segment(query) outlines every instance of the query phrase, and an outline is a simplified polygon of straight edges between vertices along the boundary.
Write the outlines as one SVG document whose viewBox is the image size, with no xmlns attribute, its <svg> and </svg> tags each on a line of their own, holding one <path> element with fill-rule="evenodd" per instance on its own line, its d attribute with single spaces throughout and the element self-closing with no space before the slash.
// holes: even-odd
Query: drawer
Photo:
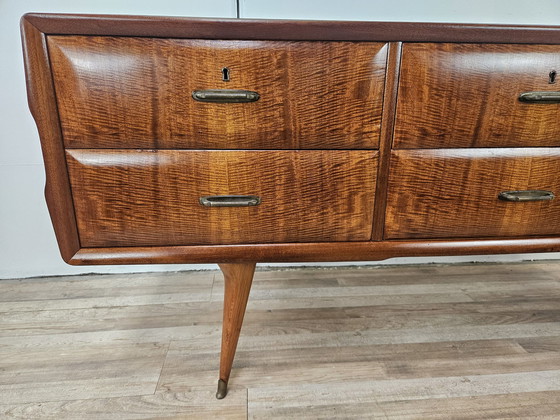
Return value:
<svg viewBox="0 0 560 420">
<path fill-rule="evenodd" d="M 560 146 L 560 106 L 559 102 L 539 103 L 523 102 L 519 100 L 520 93 L 529 92 L 560 92 L 560 83 L 551 72 L 560 72 L 560 45 L 421 44 L 405 44 L 403 48 L 394 142 L 394 148 L 439 148 Z"/>
<path fill-rule="evenodd" d="M 66 152 L 70 179 L 81 245 L 88 247 L 134 246 L 340 241 L 368 241 L 371 235 L 377 162 L 377 152 L 371 151 L 196 151 L 166 150 L 152 151 L 73 149 Z M 201 196 L 247 195 L 260 197 L 261 203 L 253 206 L 233 207 L 203 206 L 200 201 Z"/>
<path fill-rule="evenodd" d="M 507 237 L 560 235 L 560 149 L 546 148 L 522 148 L 518 149 L 458 149 L 436 150 L 402 150 L 394 152 L 391 159 L 391 173 L 389 181 L 385 236 L 389 239 L 412 238 Z M 557 197 L 550 201 L 505 201 L 497 198 L 502 191 L 542 190 L 554 193 Z"/>
<path fill-rule="evenodd" d="M 387 49 L 385 43 L 353 42 L 303 42 L 192 40 L 121 37 L 48 36 L 48 45 L 64 141 L 67 148 L 262 149 L 374 149 L 378 147 Z M 233 103 L 205 102 L 193 99 L 193 92 L 209 90 L 245 91 L 258 93 L 258 99 L 252 102 Z M 246 97 L 242 100 L 255 100 L 257 95 Z"/>
</svg>

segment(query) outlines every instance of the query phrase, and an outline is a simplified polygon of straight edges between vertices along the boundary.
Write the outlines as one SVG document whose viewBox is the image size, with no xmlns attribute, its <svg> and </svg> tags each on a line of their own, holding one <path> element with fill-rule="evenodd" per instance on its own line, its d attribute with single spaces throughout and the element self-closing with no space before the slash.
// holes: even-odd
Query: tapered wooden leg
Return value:
<svg viewBox="0 0 560 420">
<path fill-rule="evenodd" d="M 253 263 L 218 264 L 224 275 L 225 281 L 222 339 L 220 361 L 220 375 L 216 397 L 220 399 L 224 398 L 227 394 L 227 386 L 235 354 L 241 328 L 252 282 L 256 264 Z"/>
</svg>

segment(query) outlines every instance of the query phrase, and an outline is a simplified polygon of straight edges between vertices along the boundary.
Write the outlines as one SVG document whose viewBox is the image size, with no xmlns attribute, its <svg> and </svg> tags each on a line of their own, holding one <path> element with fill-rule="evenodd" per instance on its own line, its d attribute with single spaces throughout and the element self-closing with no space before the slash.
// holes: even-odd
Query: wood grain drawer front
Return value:
<svg viewBox="0 0 560 420">
<path fill-rule="evenodd" d="M 81 244 L 86 247 L 258 243 L 339 241 L 358 241 L 369 240 L 371 233 L 377 162 L 377 152 L 366 151 L 146 151 L 76 149 L 66 151 Z M 245 207 L 205 207 L 199 203 L 200 197 L 221 195 L 255 195 L 261 198 L 260 205 Z"/>
<path fill-rule="evenodd" d="M 520 94 L 526 92 L 560 92 L 560 83 L 551 71 L 560 72 L 560 45 L 428 44 L 404 44 L 403 50 L 394 144 L 396 148 L 528 147 L 537 146 L 560 146 L 560 103 L 526 103 L 518 99 Z"/>
<path fill-rule="evenodd" d="M 383 43 L 345 42 L 229 41 L 67 36 L 49 36 L 48 43 L 64 140 L 67 147 L 78 148 L 314 149 L 374 149 L 378 147 L 387 48 Z M 211 103 L 196 101 L 192 96 L 193 91 L 210 89 L 245 90 L 258 93 L 260 99 L 249 103 Z M 224 67 L 227 72 L 228 81 L 224 81 Z"/>
<path fill-rule="evenodd" d="M 560 235 L 560 149 L 522 148 L 518 149 L 475 149 L 401 150 L 392 153 L 385 232 L 387 239 L 410 238 L 497 237 L 512 237 L 530 235 Z M 541 190 L 553 192 L 557 197 L 550 201 L 511 202 L 499 200 L 498 195 L 505 191 L 520 191 Z"/>
</svg>

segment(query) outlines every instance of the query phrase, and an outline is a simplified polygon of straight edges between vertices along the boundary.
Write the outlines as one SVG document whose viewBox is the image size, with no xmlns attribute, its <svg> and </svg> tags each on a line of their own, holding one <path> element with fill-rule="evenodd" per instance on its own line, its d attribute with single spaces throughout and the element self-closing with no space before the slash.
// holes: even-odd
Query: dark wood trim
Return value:
<svg viewBox="0 0 560 420">
<path fill-rule="evenodd" d="M 441 256 L 527 253 L 540 252 L 560 252 L 560 237 L 552 238 L 465 240 L 356 242 L 331 243 L 300 243 L 240 245 L 202 246 L 96 248 L 82 248 L 70 259 L 69 263 L 75 265 L 127 264 L 159 264 L 253 262 L 311 262 L 334 261 L 372 261 L 398 257 Z"/>
<path fill-rule="evenodd" d="M 473 43 L 560 44 L 560 26 L 483 25 L 479 24 L 393 22 L 318 21 L 255 20 L 249 19 L 218 19 L 142 16 L 108 15 L 84 15 L 31 13 L 25 15 L 24 19 L 46 34 L 96 35 L 217 39 L 294 40 L 309 40 L 425 42 L 452 42 Z"/>
<path fill-rule="evenodd" d="M 379 158 L 373 222 L 372 240 L 379 241 L 383 239 L 383 234 L 385 219 L 385 213 L 389 172 L 393 132 L 394 126 L 400 66 L 400 61 L 402 49 L 402 43 L 388 43 L 387 68 L 385 81 L 384 98 L 379 146 Z"/>
<path fill-rule="evenodd" d="M 54 86 L 51 74 L 45 35 L 41 32 L 26 19 L 22 19 L 21 27 L 29 108 L 35 120 L 41 140 L 42 149 L 46 172 L 46 179 L 45 196 L 62 257 L 67 263 L 80 247 L 79 238 L 72 199 L 71 189 L 66 165 L 60 163 L 65 162 L 65 157 L 62 136 L 55 96 Z"/>
</svg>

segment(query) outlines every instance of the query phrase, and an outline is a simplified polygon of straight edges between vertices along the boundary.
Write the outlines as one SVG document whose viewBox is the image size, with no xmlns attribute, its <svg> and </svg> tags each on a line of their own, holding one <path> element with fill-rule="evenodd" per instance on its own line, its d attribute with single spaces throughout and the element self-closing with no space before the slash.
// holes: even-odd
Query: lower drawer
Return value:
<svg viewBox="0 0 560 420">
<path fill-rule="evenodd" d="M 386 239 L 417 238 L 493 237 L 508 237 L 542 235 L 560 235 L 560 149 L 546 148 L 525 149 L 450 149 L 428 150 L 402 150 L 394 152 L 391 159 L 391 173 L 389 183 L 385 235 Z M 556 199 L 539 201 L 505 201 L 499 198 L 500 193 L 507 191 L 521 191 L 538 190 L 550 191 L 556 195 Z M 550 198 L 540 193 L 539 198 Z"/>
<path fill-rule="evenodd" d="M 362 241 L 370 239 L 372 224 L 377 162 L 377 153 L 372 151 L 249 151 L 109 150 L 73 149 L 66 152 L 81 246 L 88 247 L 134 246 L 340 241 Z M 260 204 L 240 207 L 208 207 L 201 204 L 201 196 L 248 195 L 260 197 Z"/>
</svg>

